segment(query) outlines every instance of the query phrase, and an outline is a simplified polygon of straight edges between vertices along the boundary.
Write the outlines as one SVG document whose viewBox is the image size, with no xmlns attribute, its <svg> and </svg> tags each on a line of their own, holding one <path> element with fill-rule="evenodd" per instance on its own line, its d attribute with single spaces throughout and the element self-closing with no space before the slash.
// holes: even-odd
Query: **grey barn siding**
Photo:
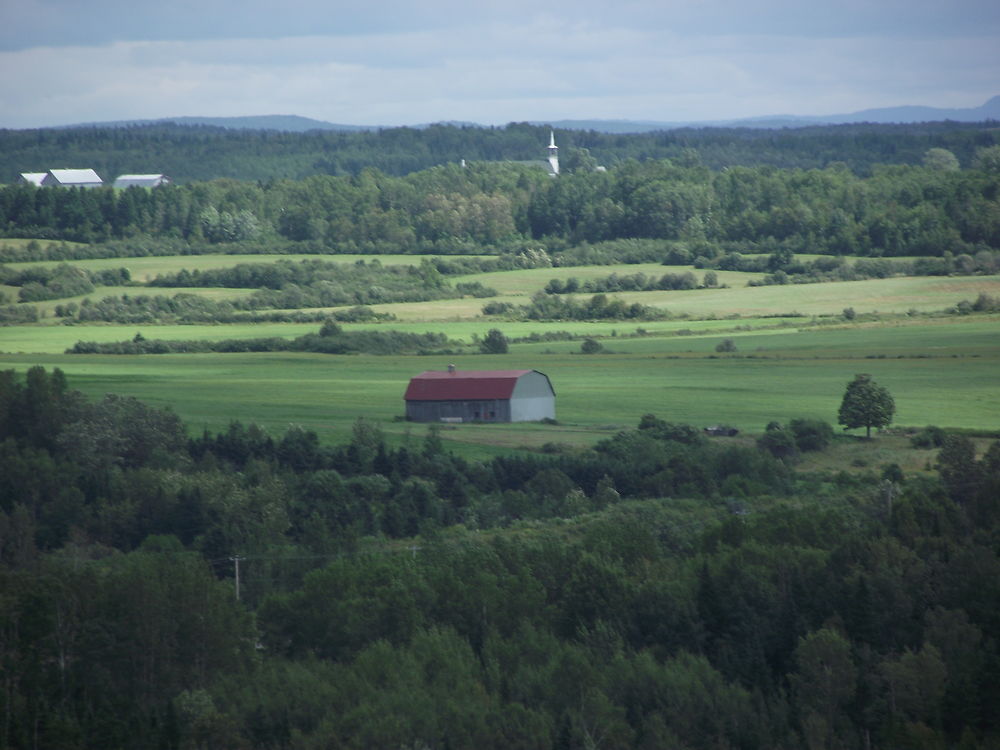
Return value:
<svg viewBox="0 0 1000 750">
<path fill-rule="evenodd" d="M 406 406 L 408 419 L 415 421 L 424 422 L 447 420 L 460 420 L 464 422 L 485 421 L 511 422 L 511 404 L 509 400 L 455 401 L 409 401 Z"/>
<path fill-rule="evenodd" d="M 555 392 L 547 376 L 535 370 L 512 371 L 470 371 L 447 374 L 443 372 L 426 372 L 412 379 L 406 395 L 406 418 L 412 421 L 423 422 L 449 421 L 462 422 L 516 422 L 555 419 Z"/>
</svg>

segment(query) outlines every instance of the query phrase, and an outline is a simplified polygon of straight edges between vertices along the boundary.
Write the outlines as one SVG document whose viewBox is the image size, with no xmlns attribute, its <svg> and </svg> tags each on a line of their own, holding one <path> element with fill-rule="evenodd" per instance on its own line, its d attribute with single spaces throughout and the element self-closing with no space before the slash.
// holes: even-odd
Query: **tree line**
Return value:
<svg viewBox="0 0 1000 750">
<path fill-rule="evenodd" d="M 108 181 L 124 173 L 166 173 L 179 183 L 227 178 L 253 182 L 280 179 L 300 179 L 317 174 L 356 175 L 369 166 L 391 175 L 400 176 L 443 164 L 460 162 L 544 160 L 550 128 L 518 122 L 501 127 L 432 125 L 426 128 L 398 127 L 355 133 L 322 131 L 290 133 L 165 124 L 64 129 L 0 130 L 0 181 L 14 182 L 21 172 L 43 171 L 59 163 L 92 167 Z M 773 129 L 729 128 L 684 128 L 648 133 L 618 134 L 573 130 L 556 130 L 563 168 L 569 171 L 600 164 L 611 167 L 629 159 L 673 159 L 689 163 L 698 161 L 713 169 L 739 165 L 805 169 L 822 168 L 841 161 L 858 174 L 869 174 L 873 164 L 921 164 L 930 150 L 947 150 L 956 165 L 970 166 L 977 149 L 999 143 L 992 123 L 964 124 L 946 122 L 896 125 L 862 124 Z"/>
<path fill-rule="evenodd" d="M 970 439 L 926 430 L 930 443 L 939 442 L 937 475 L 904 477 L 901 472 L 800 474 L 768 447 L 706 438 L 699 430 L 648 416 L 587 452 L 552 455 L 519 453 L 474 463 L 446 452 L 437 431 L 390 448 L 375 425 L 359 420 L 347 445 L 322 446 L 313 433 L 294 427 L 277 436 L 237 421 L 221 432 L 188 437 L 178 417 L 129 398 L 83 399 L 60 372 L 31 368 L 24 377 L 0 372 L 0 661 L 0 748 L 569 747 L 988 747 L 997 742 L 998 654 L 1000 442 L 978 454 Z M 794 419 L 784 431 L 800 450 L 823 450 L 829 425 Z M 240 599 L 235 598 L 235 558 L 240 558 Z"/>
<path fill-rule="evenodd" d="M 66 354 L 157 354 L 211 352 L 229 353 L 238 352 L 268 352 L 293 351 L 329 354 L 354 354 L 358 353 L 381 354 L 446 354 L 462 347 L 459 343 L 451 341 L 442 333 L 412 333 L 390 330 L 344 331 L 332 316 L 326 320 L 318 332 L 289 339 L 277 337 L 215 340 L 217 341 L 148 339 L 138 332 L 132 340 L 116 342 L 97 342 L 79 341 L 72 347 L 66 350 Z"/>
<path fill-rule="evenodd" d="M 9 236 L 92 242 L 134 242 L 146 236 L 183 248 L 296 242 L 323 252 L 389 252 L 464 253 L 513 251 L 534 243 L 553 253 L 579 244 L 641 239 L 684 242 L 693 257 L 709 260 L 735 253 L 803 252 L 869 256 L 959 256 L 1000 249 L 1000 160 L 990 157 L 1000 146 L 980 147 L 976 163 L 962 170 L 920 165 L 877 165 L 864 177 L 836 164 L 820 169 L 779 169 L 768 166 L 732 166 L 716 171 L 680 160 L 628 160 L 604 171 L 581 170 L 550 179 L 544 170 L 517 163 L 450 164 L 395 177 L 369 167 L 353 176 L 321 176 L 256 183 L 220 180 L 146 189 L 51 190 L 25 185 L 0 188 L 0 231 Z"/>
</svg>

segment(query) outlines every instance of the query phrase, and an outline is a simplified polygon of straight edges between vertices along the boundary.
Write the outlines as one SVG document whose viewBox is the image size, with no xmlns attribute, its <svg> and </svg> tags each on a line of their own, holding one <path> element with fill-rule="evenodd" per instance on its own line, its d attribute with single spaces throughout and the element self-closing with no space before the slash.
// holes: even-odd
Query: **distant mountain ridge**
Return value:
<svg viewBox="0 0 1000 750">
<path fill-rule="evenodd" d="M 351 132 L 358 132 L 376 130 L 379 126 L 363 126 L 332 123 L 296 115 L 259 115 L 255 116 L 225 117 L 210 117 L 188 116 L 148 119 L 96 122 L 64 126 L 68 128 L 93 127 L 121 127 L 170 124 L 217 127 L 240 130 L 269 130 L 287 132 L 305 132 L 313 130 L 329 130 Z"/>
<path fill-rule="evenodd" d="M 610 133 L 632 133 L 692 127 L 720 127 L 773 128 L 804 127 L 812 125 L 833 125 L 857 123 L 896 124 L 949 121 L 962 122 L 981 122 L 991 120 L 1000 120 L 1000 96 L 994 96 L 982 105 L 970 108 L 937 108 L 928 106 L 912 105 L 861 110 L 853 113 L 818 116 L 774 115 L 727 120 L 662 122 L 658 121 L 600 120 L 564 120 L 547 123 L 537 122 L 531 124 L 547 124 L 557 128 L 571 130 L 591 130 Z"/>
<path fill-rule="evenodd" d="M 607 133 L 638 133 L 692 127 L 788 128 L 855 123 L 874 123 L 879 124 L 933 122 L 939 121 L 978 122 L 1000 119 L 1000 96 L 994 96 L 979 107 L 963 108 L 938 108 L 929 106 L 913 105 L 862 110 L 854 113 L 818 116 L 798 115 L 776 115 L 724 120 L 698 121 L 593 120 L 529 121 L 534 125 L 544 125 L 566 130 L 590 130 Z M 242 130 L 269 130 L 285 132 L 304 132 L 318 130 L 356 132 L 379 130 L 387 126 L 338 124 L 296 115 L 260 115 L 236 117 L 207 117 L 189 116 L 153 119 L 85 123 L 65 127 L 121 127 L 162 124 L 196 125 Z M 475 123 L 467 122 L 443 121 L 432 124 L 471 127 L 487 127 Z M 409 126 L 420 129 L 430 126 L 426 123 Z"/>
</svg>

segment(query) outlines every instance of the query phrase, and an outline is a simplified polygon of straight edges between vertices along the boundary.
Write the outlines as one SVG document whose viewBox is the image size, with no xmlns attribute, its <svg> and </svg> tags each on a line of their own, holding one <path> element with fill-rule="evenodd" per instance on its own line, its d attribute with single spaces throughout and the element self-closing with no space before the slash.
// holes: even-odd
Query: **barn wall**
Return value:
<svg viewBox="0 0 1000 750">
<path fill-rule="evenodd" d="M 510 402 L 506 400 L 478 400 L 462 401 L 406 401 L 406 415 L 409 420 L 421 422 L 436 422 L 445 419 L 460 419 L 464 422 L 482 421 L 487 422 L 511 422 Z"/>
<path fill-rule="evenodd" d="M 512 398 L 510 403 L 511 407 L 511 422 L 530 421 L 539 421 L 543 419 L 555 419 L 555 408 L 554 397 L 548 396 L 546 397 L 522 398 Z"/>
<path fill-rule="evenodd" d="M 532 371 L 519 378 L 513 392 L 511 400 L 511 421 L 538 421 L 544 419 L 555 419 L 555 396 L 549 380 L 545 375 L 536 371 Z"/>
</svg>

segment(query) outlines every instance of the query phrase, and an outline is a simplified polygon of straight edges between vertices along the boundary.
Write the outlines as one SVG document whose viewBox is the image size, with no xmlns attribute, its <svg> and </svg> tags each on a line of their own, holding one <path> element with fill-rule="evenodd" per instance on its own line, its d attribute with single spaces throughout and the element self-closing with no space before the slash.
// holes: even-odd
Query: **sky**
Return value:
<svg viewBox="0 0 1000 750">
<path fill-rule="evenodd" d="M 341 124 L 395 126 L 447 121 L 500 125 L 511 122 L 586 119 L 694 122 L 774 115 L 833 115 L 886 106 L 976 107 L 1000 92 L 1000 2 L 993 0 L 844 0 L 816 3 L 789 0 L 463 0 L 0 0 L 0 128 L 29 128 L 91 122 L 187 116 L 299 115 Z"/>
</svg>

